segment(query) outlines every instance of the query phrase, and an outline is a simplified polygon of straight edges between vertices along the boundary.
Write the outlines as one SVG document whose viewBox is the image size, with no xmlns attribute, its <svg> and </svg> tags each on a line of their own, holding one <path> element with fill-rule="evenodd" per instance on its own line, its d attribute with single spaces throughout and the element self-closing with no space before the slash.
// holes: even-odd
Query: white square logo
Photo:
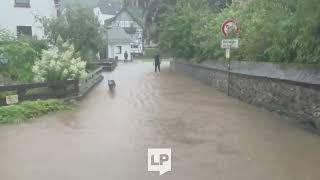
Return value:
<svg viewBox="0 0 320 180">
<path fill-rule="evenodd" d="M 153 172 L 159 172 L 160 175 L 162 175 L 166 173 L 171 171 L 171 149 L 148 149 L 148 171 Z"/>
</svg>

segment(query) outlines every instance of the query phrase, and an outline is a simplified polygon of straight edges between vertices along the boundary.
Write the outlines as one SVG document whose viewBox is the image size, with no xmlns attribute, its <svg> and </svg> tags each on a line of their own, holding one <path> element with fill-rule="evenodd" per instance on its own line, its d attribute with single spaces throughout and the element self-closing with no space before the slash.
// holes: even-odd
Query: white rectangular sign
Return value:
<svg viewBox="0 0 320 180">
<path fill-rule="evenodd" d="M 10 96 L 6 96 L 6 103 L 7 105 L 16 104 L 19 102 L 18 95 L 12 95 Z"/>
<path fill-rule="evenodd" d="M 235 49 L 239 48 L 239 39 L 223 39 L 221 42 L 221 48 L 224 49 Z"/>
<path fill-rule="evenodd" d="M 226 48 L 226 58 L 229 59 L 230 57 L 230 51 L 231 51 L 229 47 L 227 50 Z"/>
<path fill-rule="evenodd" d="M 171 149 L 169 148 L 167 149 L 148 149 L 148 171 L 153 172 L 159 172 L 160 175 L 162 175 L 166 173 L 171 171 Z"/>
</svg>

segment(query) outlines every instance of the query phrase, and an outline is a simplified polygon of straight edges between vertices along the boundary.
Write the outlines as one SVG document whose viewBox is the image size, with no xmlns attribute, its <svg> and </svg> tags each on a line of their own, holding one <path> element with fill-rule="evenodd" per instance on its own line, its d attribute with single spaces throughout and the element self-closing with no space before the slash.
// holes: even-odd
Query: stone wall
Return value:
<svg viewBox="0 0 320 180">
<path fill-rule="evenodd" d="M 228 92 L 228 85 L 229 87 L 229 95 L 251 104 L 268 109 L 269 110 L 295 119 L 300 123 L 309 123 L 320 129 L 320 83 L 315 83 L 320 76 L 317 75 L 318 72 L 303 72 L 303 70 L 295 70 L 288 68 L 284 70 L 274 68 L 268 70 L 272 73 L 268 76 L 267 71 L 262 71 L 263 76 L 259 76 L 257 71 L 248 71 L 248 66 L 242 66 L 242 68 L 238 65 L 236 70 L 231 71 L 230 76 L 226 68 L 227 66 L 223 64 L 208 64 L 210 63 L 196 64 L 187 63 L 184 61 L 176 61 L 171 61 L 171 69 L 176 72 L 185 74 L 198 80 L 214 88 L 226 93 Z M 295 71 L 302 71 L 300 72 L 296 72 L 304 75 L 298 80 L 287 79 L 283 78 L 286 73 Z M 277 74 L 283 76 L 276 78 Z M 246 72 L 241 74 L 240 71 Z M 262 64 L 259 68 L 263 67 Z M 302 81 L 303 77 L 305 82 Z"/>
</svg>

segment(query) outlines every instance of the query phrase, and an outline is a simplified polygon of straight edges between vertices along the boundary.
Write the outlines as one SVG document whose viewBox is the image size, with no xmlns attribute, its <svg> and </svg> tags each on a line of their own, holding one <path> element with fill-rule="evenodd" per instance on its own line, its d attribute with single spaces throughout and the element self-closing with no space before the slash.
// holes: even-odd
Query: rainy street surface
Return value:
<svg viewBox="0 0 320 180">
<path fill-rule="evenodd" d="M 163 71 L 159 74 L 155 74 L 151 63 L 133 63 L 121 64 L 113 74 L 105 74 L 105 80 L 80 102 L 78 107 L 73 111 L 58 113 L 36 119 L 30 122 L 17 125 L 6 125 L 0 127 L 0 180 L 151 180 L 155 179 L 168 180 L 320 180 L 320 137 L 289 123 L 285 118 L 229 97 L 190 78 L 170 72 L 168 63 L 163 65 Z M 160 176 L 158 172 L 147 172 L 147 148 L 172 148 L 172 171 Z M 116 91 L 112 93 L 108 91 L 106 79 L 114 78 L 117 84 Z"/>
</svg>

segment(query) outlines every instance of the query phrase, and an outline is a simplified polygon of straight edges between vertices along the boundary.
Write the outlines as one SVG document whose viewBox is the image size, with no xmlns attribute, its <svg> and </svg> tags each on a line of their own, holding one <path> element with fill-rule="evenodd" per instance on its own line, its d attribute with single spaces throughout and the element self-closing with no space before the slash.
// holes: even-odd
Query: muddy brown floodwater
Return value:
<svg viewBox="0 0 320 180">
<path fill-rule="evenodd" d="M 169 65 L 165 63 L 162 74 L 154 74 L 151 63 L 120 64 L 118 69 L 112 74 L 105 74 L 107 80 L 111 75 L 117 82 L 116 92 L 108 93 L 106 80 L 97 87 L 83 100 L 75 111 L 55 114 L 40 118 L 28 123 L 17 125 L 0 126 L 0 180 L 150 180 L 155 179 L 178 180 L 320 180 L 320 137 L 305 131 L 289 123 L 283 118 L 266 111 L 228 97 L 196 81 L 169 71 Z M 147 148 L 167 148 L 172 148 L 172 171 L 160 177 L 157 173 L 147 172 Z"/>
</svg>

